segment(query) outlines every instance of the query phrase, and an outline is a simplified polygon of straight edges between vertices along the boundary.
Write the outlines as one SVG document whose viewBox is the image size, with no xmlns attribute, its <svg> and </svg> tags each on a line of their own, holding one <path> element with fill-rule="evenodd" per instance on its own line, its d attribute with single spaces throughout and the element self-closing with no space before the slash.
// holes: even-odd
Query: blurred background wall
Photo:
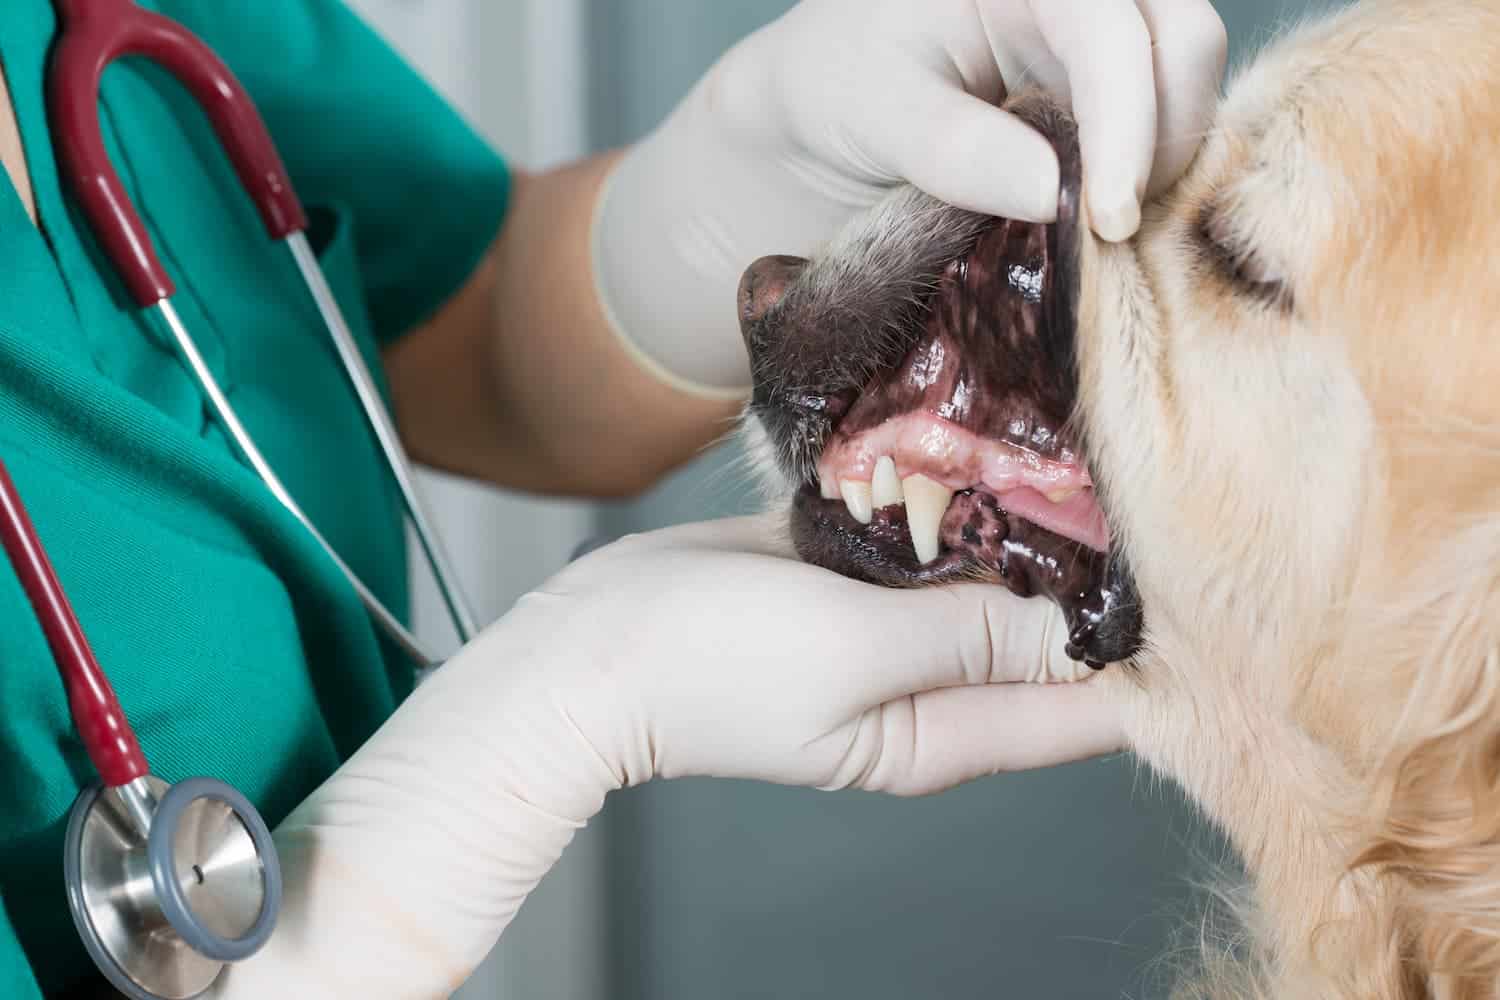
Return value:
<svg viewBox="0 0 1500 1000">
<path fill-rule="evenodd" d="M 1185 880 L 1195 872 L 1193 853 L 1216 857 L 1221 848 L 1172 791 L 1121 758 L 984 781 L 929 800 L 894 801 L 856 793 L 826 794 L 730 782 L 665 782 L 618 794 L 527 904 L 493 956 L 460 994 L 463 1000 L 681 1000 L 777 997 L 876 1000 L 1011 998 L 1050 1000 L 1159 997 L 1172 938 L 1194 903 Z M 515 164 L 536 169 L 638 138 L 655 124 L 726 47 L 791 6 L 790 0 L 350 0 Z M 730 444 L 706 454 L 649 494 L 629 503 L 585 504 L 521 497 L 426 473 L 421 482 L 448 537 L 463 537 L 454 554 L 485 620 L 500 616 L 521 593 L 559 568 L 583 540 L 749 510 L 751 497 Z M 1240 58 L 1280 22 L 1321 4 L 1310 0 L 1216 0 Z M 435 593 L 418 569 L 416 614 L 420 631 L 447 638 Z"/>
</svg>

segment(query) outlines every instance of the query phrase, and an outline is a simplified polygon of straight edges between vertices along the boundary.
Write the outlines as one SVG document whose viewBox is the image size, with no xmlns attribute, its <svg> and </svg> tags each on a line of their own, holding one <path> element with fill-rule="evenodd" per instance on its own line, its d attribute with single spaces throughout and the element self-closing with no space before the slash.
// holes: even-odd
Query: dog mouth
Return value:
<svg viewBox="0 0 1500 1000">
<path fill-rule="evenodd" d="M 964 213 L 911 192 L 897 196 L 813 260 L 767 257 L 748 268 L 740 289 L 740 316 L 756 377 L 751 410 L 775 445 L 783 472 L 797 485 L 791 508 L 792 538 L 802 559 L 854 578 L 897 588 L 967 581 L 997 583 L 1024 597 L 1043 596 L 1057 602 L 1069 621 L 1068 655 L 1096 668 L 1130 658 L 1139 646 L 1142 622 L 1128 566 L 1110 538 L 1109 523 L 1075 423 L 1079 385 L 1074 355 L 1079 291 L 1078 144 L 1072 118 L 1045 98 L 1028 97 L 1007 106 L 1052 140 L 1062 168 L 1062 194 L 1056 223 L 1041 225 Z"/>
</svg>

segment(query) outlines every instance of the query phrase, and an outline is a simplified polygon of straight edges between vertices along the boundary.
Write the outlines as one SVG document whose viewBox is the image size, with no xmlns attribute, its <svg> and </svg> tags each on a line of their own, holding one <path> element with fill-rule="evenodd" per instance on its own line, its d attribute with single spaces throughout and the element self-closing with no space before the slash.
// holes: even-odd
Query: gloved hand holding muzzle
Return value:
<svg viewBox="0 0 1500 1000">
<path fill-rule="evenodd" d="M 1054 152 L 1040 134 L 997 107 L 1006 94 L 1036 84 L 1063 98 L 1079 122 L 1086 215 L 1098 236 L 1114 242 L 1131 237 L 1139 225 L 1142 199 L 1175 181 L 1195 154 L 1218 99 L 1228 49 L 1224 25 L 1209 0 L 805 0 L 721 58 L 660 127 L 625 155 L 606 184 L 595 219 L 593 258 L 599 295 L 625 345 L 667 383 L 706 395 L 744 393 L 750 378 L 732 307 L 739 276 L 754 259 L 770 254 L 809 256 L 857 212 L 874 204 L 897 183 L 908 182 L 960 208 L 1022 221 L 1053 222 L 1059 195 L 1059 168 Z"/>
<path fill-rule="evenodd" d="M 276 829 L 287 892 L 281 923 L 265 951 L 225 972 L 213 995 L 230 1000 L 276 996 L 296 982 L 299 996 L 369 1000 L 446 997 L 472 973 L 577 831 L 597 814 L 609 792 L 658 778 L 713 776 L 831 789 L 857 788 L 900 795 L 930 794 L 980 776 L 1071 761 L 1120 750 L 1124 740 L 1115 705 L 1091 671 L 1064 655 L 1065 625 L 1055 604 L 980 585 L 904 592 L 863 584 L 798 561 L 771 519 L 756 517 L 698 524 L 625 539 L 588 555 L 536 590 L 423 684 L 368 743 Z"/>
</svg>

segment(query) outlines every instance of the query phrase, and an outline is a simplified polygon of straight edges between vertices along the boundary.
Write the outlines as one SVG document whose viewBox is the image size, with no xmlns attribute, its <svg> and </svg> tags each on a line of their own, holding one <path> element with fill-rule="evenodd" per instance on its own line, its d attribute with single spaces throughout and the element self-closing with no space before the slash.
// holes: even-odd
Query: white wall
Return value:
<svg viewBox="0 0 1500 1000">
<path fill-rule="evenodd" d="M 583 15 L 586 0 L 348 0 L 515 165 L 538 169 L 585 153 L 586 133 Z M 564 565 L 577 545 L 594 534 L 597 513 L 593 505 L 524 498 L 420 469 L 419 483 L 481 622 L 502 615 L 517 597 Z M 596 1000 L 607 993 L 603 850 L 599 830 L 586 830 L 531 899 L 492 956 L 459 995 L 464 1000 L 543 996 L 560 1000 Z M 418 549 L 412 544 L 415 629 L 451 649 L 455 639 Z"/>
</svg>

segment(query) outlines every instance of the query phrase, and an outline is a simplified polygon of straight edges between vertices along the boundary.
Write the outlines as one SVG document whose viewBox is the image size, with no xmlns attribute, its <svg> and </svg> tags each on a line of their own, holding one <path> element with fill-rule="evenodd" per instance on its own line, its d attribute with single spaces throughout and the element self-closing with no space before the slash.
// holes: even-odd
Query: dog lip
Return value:
<svg viewBox="0 0 1500 1000">
<path fill-rule="evenodd" d="M 793 544 L 804 560 L 858 580 L 889 587 L 910 588 L 959 583 L 985 583 L 1002 586 L 1021 597 L 1046 597 L 1061 607 L 1069 627 L 1068 656 L 1097 668 L 1133 656 L 1139 631 L 1138 603 L 1128 577 L 1112 567 L 1112 557 L 1051 533 L 1000 508 L 993 497 L 975 492 L 960 494 L 944 520 L 944 533 L 950 542 L 933 561 L 921 565 L 907 541 L 906 508 L 896 505 L 878 509 L 868 524 L 857 521 L 840 500 L 825 499 L 815 490 L 805 487 L 795 494 L 791 524 Z"/>
<path fill-rule="evenodd" d="M 796 493 L 793 503 L 793 541 L 805 560 L 862 581 L 891 587 L 908 588 L 974 580 L 982 571 L 965 552 L 950 549 L 928 564 L 919 563 L 907 538 L 904 508 L 880 508 L 869 526 L 856 520 L 841 500 L 825 500 L 814 487 L 805 486 Z"/>
</svg>

